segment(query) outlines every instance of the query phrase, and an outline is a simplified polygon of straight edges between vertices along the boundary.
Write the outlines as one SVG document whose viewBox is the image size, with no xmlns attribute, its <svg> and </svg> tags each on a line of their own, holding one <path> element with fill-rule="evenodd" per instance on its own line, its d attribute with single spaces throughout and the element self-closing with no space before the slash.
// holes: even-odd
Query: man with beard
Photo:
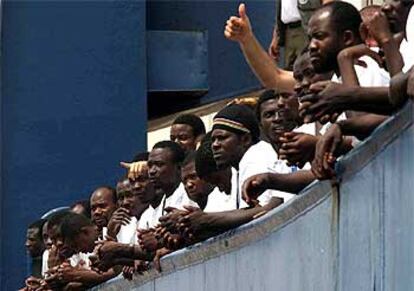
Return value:
<svg viewBox="0 0 414 291">
<path fill-rule="evenodd" d="M 376 88 L 365 88 L 357 86 L 349 86 L 332 83 L 322 85 L 314 84 L 314 91 L 319 93 L 313 97 L 306 99 L 314 104 L 305 110 L 306 114 L 316 116 L 349 110 L 364 111 L 383 114 L 389 114 L 393 112 L 403 104 L 406 99 L 397 94 L 397 96 L 391 95 L 389 98 L 388 82 L 384 84 L 363 84 L 360 79 L 360 85 L 365 87 L 372 86 L 376 86 Z M 404 29 L 408 14 L 413 2 L 411 1 L 392 1 L 392 3 L 388 3 L 383 6 L 382 12 L 375 15 L 368 25 L 369 32 L 377 41 L 384 51 L 386 57 L 387 65 L 391 75 L 395 75 L 398 71 L 401 71 L 403 62 L 398 54 L 398 43 L 394 35 L 399 34 L 404 35 Z M 412 64 L 409 59 L 412 53 L 405 49 L 406 41 L 403 39 L 400 50 L 403 56 L 405 64 L 404 71 L 408 70 Z M 393 62 L 400 63 L 394 68 Z"/>
<path fill-rule="evenodd" d="M 244 183 L 253 176 L 273 171 L 283 175 L 291 172 L 291 168 L 287 166 L 284 162 L 277 159 L 277 155 L 273 147 L 268 142 L 260 141 L 259 136 L 260 132 L 259 125 L 253 112 L 248 108 L 242 105 L 230 105 L 221 110 L 213 119 L 212 142 L 212 149 L 216 163 L 218 168 L 223 168 L 231 166 L 237 170 L 238 204 L 238 208 L 246 206 L 241 196 L 241 190 Z M 277 106 L 277 102 L 275 107 L 269 108 L 269 122 L 265 124 L 265 137 L 276 144 L 279 136 L 271 133 L 272 129 L 271 123 L 273 118 L 278 119 Z M 276 191 L 267 191 L 262 195 L 258 195 L 253 199 L 248 199 L 249 204 L 254 205 L 266 205 L 272 197 L 282 195 Z M 298 191 L 308 184 L 313 180 L 313 176 L 308 174 L 304 177 L 306 185 L 295 182 L 296 191 L 287 191 L 294 193 Z M 291 129 L 297 125 L 295 118 L 291 116 L 293 118 L 277 129 L 284 127 Z M 261 101 L 266 97 L 270 96 L 269 92 L 265 92 Z M 260 100 L 257 108 L 262 108 Z M 291 113 L 286 112 L 286 118 Z M 288 185 L 292 188 L 292 183 Z"/>
<path fill-rule="evenodd" d="M 393 87 L 399 87 L 399 82 L 393 82 L 399 78 L 394 78 L 390 90 L 387 84 L 379 84 L 383 87 L 364 88 L 359 86 L 333 83 L 322 84 L 315 84 L 314 87 L 321 87 L 314 90 L 317 94 L 303 99 L 313 104 L 304 109 L 305 114 L 314 118 L 346 110 L 353 110 L 387 114 L 391 113 L 404 104 L 407 99 L 406 90 L 400 90 Z M 384 121 L 385 117 L 370 114 L 336 122 L 318 143 L 312 170 L 319 179 L 329 178 L 334 174 L 333 167 L 335 157 L 339 155 L 337 148 L 342 141 L 344 135 L 352 135 L 362 139 L 366 137 L 380 124 Z M 395 34 L 404 34 L 404 26 L 413 1 L 394 1 L 384 5 L 381 13 L 377 13 L 368 25 L 369 31 L 384 51 L 390 75 L 395 75 L 403 69 L 403 62 L 398 51 L 398 42 Z M 364 50 L 357 46 L 343 50 L 338 58 L 346 54 L 351 57 L 351 61 L 364 54 Z M 403 40 L 400 50 L 404 57 L 410 55 L 404 47 L 408 43 Z"/>
<path fill-rule="evenodd" d="M 197 175 L 202 179 L 206 181 L 211 184 L 215 185 L 220 191 L 225 193 L 230 196 L 236 197 L 236 193 L 237 187 L 233 187 L 233 184 L 236 184 L 237 180 L 232 180 L 237 177 L 237 173 L 230 167 L 219 169 L 216 164 L 211 146 L 212 142 L 211 136 L 212 132 L 210 130 L 202 140 L 200 146 L 196 152 L 195 164 Z M 236 205 L 234 204 L 234 210 Z"/>
<path fill-rule="evenodd" d="M 149 206 L 144 212 L 139 222 L 139 229 L 147 229 L 155 227 L 158 223 L 160 217 L 165 214 L 164 209 L 168 207 L 178 208 L 182 208 L 187 205 L 196 206 L 196 203 L 190 200 L 181 181 L 181 166 L 185 155 L 183 150 L 177 143 L 170 141 L 161 141 L 154 145 L 154 146 L 148 157 L 148 172 L 149 180 L 154 190 L 154 194 Z"/>
<path fill-rule="evenodd" d="M 111 217 L 117 206 L 117 202 L 116 191 L 111 187 L 107 186 L 103 186 L 96 189 L 92 194 L 90 199 L 91 211 L 91 217 L 92 221 L 98 228 L 99 233 L 100 233 L 99 237 L 104 239 L 106 234 L 107 229 L 106 228 Z"/>
</svg>

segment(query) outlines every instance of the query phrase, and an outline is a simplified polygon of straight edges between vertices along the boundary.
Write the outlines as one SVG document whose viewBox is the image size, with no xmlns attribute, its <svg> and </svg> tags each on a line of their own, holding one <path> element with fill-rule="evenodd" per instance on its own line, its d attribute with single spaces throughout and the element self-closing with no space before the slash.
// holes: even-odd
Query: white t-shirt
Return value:
<svg viewBox="0 0 414 291">
<path fill-rule="evenodd" d="M 414 11 L 413 6 L 410 10 L 409 15 L 407 19 L 406 28 L 406 32 L 407 40 L 409 44 L 412 49 L 411 52 L 413 52 L 414 50 Z"/>
<path fill-rule="evenodd" d="M 400 52 L 403 58 L 404 62 L 403 72 L 407 72 L 414 64 L 414 9 L 412 8 L 411 8 L 407 19 L 406 28 L 406 39 L 403 39 L 403 40 L 400 46 Z"/>
<path fill-rule="evenodd" d="M 81 267 L 81 268 L 90 270 L 91 269 L 90 267 L 91 263 L 89 257 L 94 254 L 92 253 L 82 253 L 82 252 L 75 254 L 69 258 L 70 265 L 73 267 Z"/>
<path fill-rule="evenodd" d="M 189 198 L 185 190 L 183 183 L 180 183 L 172 195 L 168 197 L 168 198 L 164 195 L 159 206 L 155 209 L 150 205 L 143 213 L 138 224 L 138 229 L 146 229 L 155 227 L 158 223 L 161 216 L 165 215 L 164 210 L 167 207 L 173 207 L 179 209 L 183 209 L 183 206 L 189 205 L 190 206 L 199 207 L 196 203 Z"/>
<path fill-rule="evenodd" d="M 304 124 L 298 128 L 297 128 L 292 131 L 296 132 L 303 133 L 315 136 L 316 134 L 316 123 L 312 122 L 314 123 Z M 303 167 L 302 170 L 309 170 L 311 169 L 311 165 L 308 161 Z M 299 170 L 294 167 L 291 167 L 292 171 L 294 171 Z M 290 197 L 293 197 L 293 193 L 292 196 Z"/>
<path fill-rule="evenodd" d="M 359 59 L 367 64 L 366 68 L 358 65 L 354 65 L 355 70 L 359 83 L 360 87 L 388 87 L 390 80 L 390 76 L 388 72 L 381 68 L 379 66 L 373 59 L 367 56 L 364 56 Z M 335 73 L 332 77 L 331 81 L 339 83 L 342 83 L 342 77 L 338 77 Z"/>
<path fill-rule="evenodd" d="M 193 201 L 189 198 L 185 190 L 184 184 L 180 183 L 176 190 L 174 191 L 172 195 L 167 198 L 163 201 L 160 203 L 163 205 L 163 209 L 167 207 L 173 207 L 179 209 L 183 209 L 183 206 L 189 205 L 190 206 L 198 207 L 198 205 Z"/>
<path fill-rule="evenodd" d="M 141 229 L 147 229 L 155 227 L 159 222 L 159 219 L 162 215 L 162 200 L 160 204 L 154 209 L 150 204 L 149 206 L 142 214 L 140 219 L 138 223 L 138 228 Z"/>
<path fill-rule="evenodd" d="M 332 123 L 330 122 L 328 122 L 324 125 L 323 125 L 319 132 L 322 135 L 324 135 L 327 131 L 332 125 Z M 340 114 L 336 120 L 337 121 L 339 121 L 347 119 L 346 115 L 344 112 Z"/>
<path fill-rule="evenodd" d="M 135 216 L 133 216 L 130 221 L 129 224 L 121 226 L 119 231 L 117 235 L 117 240 L 119 243 L 128 244 L 137 244 L 138 241 L 137 236 L 138 222 Z"/>
<path fill-rule="evenodd" d="M 297 0 L 281 0 L 281 21 L 285 24 L 294 23 L 292 22 L 300 21 L 301 19 L 299 11 L 297 4 Z"/>
<path fill-rule="evenodd" d="M 254 175 L 265 173 L 292 173 L 292 168 L 286 165 L 285 161 L 278 159 L 278 155 L 271 145 L 271 144 L 265 141 L 260 141 L 249 148 L 243 156 L 239 164 L 239 184 L 239 195 L 240 207 L 246 207 L 247 205 L 241 197 L 242 184 L 249 178 Z M 262 206 L 268 203 L 272 197 L 283 197 L 285 202 L 294 196 L 294 194 L 275 190 L 266 190 L 263 194 L 259 196 L 259 201 Z"/>
<path fill-rule="evenodd" d="M 235 195 L 227 194 L 223 192 L 221 192 L 217 187 L 209 194 L 207 204 L 204 210 L 204 212 L 217 212 L 228 211 L 237 209 L 237 203 Z"/>
<path fill-rule="evenodd" d="M 316 135 L 316 123 L 312 122 L 314 123 L 304 124 L 299 127 L 300 128 L 296 128 L 292 131 L 296 132 L 303 133 L 311 135 Z"/>
<path fill-rule="evenodd" d="M 42 268 L 41 273 L 42 277 L 44 277 L 46 273 L 49 269 L 48 267 L 49 251 L 47 248 L 43 253 L 42 256 Z"/>
<path fill-rule="evenodd" d="M 411 45 L 411 48 L 409 42 L 405 39 L 403 39 L 400 45 L 400 52 L 402 56 L 404 62 L 404 66 L 402 71 L 405 73 L 414 65 L 414 45 Z"/>
<path fill-rule="evenodd" d="M 107 232 L 108 232 L 107 227 L 103 227 L 102 230 L 102 239 L 100 238 L 98 238 L 98 241 L 102 240 L 106 240 Z"/>
<path fill-rule="evenodd" d="M 238 209 L 240 208 L 239 201 L 240 203 L 239 194 L 239 183 L 238 172 L 235 168 L 231 167 L 232 176 L 231 177 L 231 191 L 230 196 L 232 197 L 232 201 L 235 203 L 236 207 L 236 209 Z"/>
<path fill-rule="evenodd" d="M 354 65 L 355 70 L 359 83 L 360 87 L 388 87 L 390 80 L 390 76 L 388 72 L 381 68 L 379 66 L 373 59 L 367 56 L 363 56 L 363 57 L 359 59 L 363 61 L 367 64 L 366 68 L 358 65 Z M 329 122 L 323 126 L 320 131 L 320 134 L 325 134 L 328 129 L 332 124 Z M 335 73 L 332 77 L 331 81 L 338 83 L 342 83 L 342 77 L 338 77 Z M 338 117 L 337 121 L 346 119 L 345 113 L 343 113 Z"/>
</svg>

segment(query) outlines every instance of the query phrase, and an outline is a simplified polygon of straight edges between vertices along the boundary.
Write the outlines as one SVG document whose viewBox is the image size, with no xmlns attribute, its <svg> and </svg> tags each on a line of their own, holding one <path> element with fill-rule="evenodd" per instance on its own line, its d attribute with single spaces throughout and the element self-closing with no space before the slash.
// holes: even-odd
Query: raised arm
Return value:
<svg viewBox="0 0 414 291">
<path fill-rule="evenodd" d="M 337 58 L 340 71 L 342 78 L 343 84 L 347 85 L 356 86 L 360 86 L 359 82 L 354 66 L 355 62 L 358 65 L 367 65 L 365 64 L 358 64 L 360 58 L 364 56 L 370 57 L 374 60 L 380 65 L 382 65 L 382 60 L 379 55 L 364 44 L 359 44 L 354 46 L 343 49 L 338 55 Z"/>
<path fill-rule="evenodd" d="M 386 16 L 383 12 L 377 12 L 373 17 L 368 24 L 368 28 L 371 34 L 376 40 L 384 52 L 388 70 L 391 76 L 392 77 L 402 71 L 404 64 L 404 62 L 399 50 L 399 46 L 405 33 L 401 33 L 397 35 L 393 35 L 390 30 L 389 22 Z"/>
<path fill-rule="evenodd" d="M 247 16 L 245 4 L 240 4 L 239 9 L 239 17 L 235 16 L 230 17 L 227 22 L 224 33 L 226 38 L 235 41 L 239 43 L 242 51 L 250 67 L 264 87 L 269 88 L 276 88 L 283 91 L 293 92 L 295 81 L 293 77 L 293 72 L 280 69 L 270 57 L 258 41 L 253 33 L 249 18 Z"/>
</svg>

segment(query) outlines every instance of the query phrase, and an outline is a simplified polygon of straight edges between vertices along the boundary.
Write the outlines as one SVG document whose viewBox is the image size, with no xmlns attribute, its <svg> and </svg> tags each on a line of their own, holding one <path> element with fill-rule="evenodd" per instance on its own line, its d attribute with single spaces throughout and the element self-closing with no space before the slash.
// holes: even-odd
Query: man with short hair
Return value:
<svg viewBox="0 0 414 291">
<path fill-rule="evenodd" d="M 45 220 L 41 219 L 30 224 L 27 230 L 26 236 L 26 240 L 25 244 L 27 251 L 30 256 L 32 260 L 31 269 L 31 274 L 36 277 L 41 277 L 42 257 L 43 252 L 45 249 L 45 247 L 42 236 L 42 231 Z"/>
<path fill-rule="evenodd" d="M 188 196 L 191 200 L 197 203 L 200 209 L 205 209 L 207 205 L 209 199 L 209 195 L 214 191 L 215 186 L 199 178 L 196 171 L 195 164 L 195 160 L 196 152 L 191 152 L 187 154 L 187 155 L 182 164 L 181 169 L 181 180 Z"/>
<path fill-rule="evenodd" d="M 162 141 L 155 144 L 149 155 L 148 162 L 148 174 L 150 183 L 153 185 L 155 194 L 155 200 L 159 200 L 159 196 L 161 199 L 158 205 L 152 205 L 143 213 L 140 221 L 139 222 L 139 228 L 145 229 L 153 227 L 157 224 L 160 217 L 165 214 L 164 209 L 168 207 L 181 208 L 186 205 L 191 205 L 195 206 L 196 204 L 189 199 L 187 194 L 181 181 L 180 172 L 181 174 L 181 166 L 185 155 L 183 150 L 177 143 L 170 141 Z"/>
<path fill-rule="evenodd" d="M 118 209 L 113 212 L 108 224 L 108 236 L 115 239 L 119 242 L 124 243 L 137 243 L 137 234 L 138 222 L 146 209 L 147 209 L 154 194 L 154 189 L 148 178 L 148 170 L 145 165 L 135 181 L 125 178 L 121 179 L 116 185 Z"/>
<path fill-rule="evenodd" d="M 201 118 L 193 114 L 182 114 L 177 117 L 173 122 L 170 129 L 170 140 L 177 143 L 185 152 L 194 151 L 197 147 L 203 137 L 206 133 L 205 126 Z M 128 170 L 128 177 L 133 180 L 135 179 L 138 174 L 146 164 L 146 161 L 134 159 L 131 163 L 121 162 L 121 166 Z"/>
<path fill-rule="evenodd" d="M 175 142 L 179 144 L 185 152 L 192 151 L 196 150 L 198 144 L 206 133 L 205 126 L 201 118 L 193 114 L 182 114 L 177 117 L 173 122 L 170 131 L 170 140 Z"/>
<path fill-rule="evenodd" d="M 200 162 L 200 156 L 197 149 L 197 152 L 189 153 L 183 163 L 181 173 L 182 181 L 189 197 L 198 204 L 199 208 L 206 212 L 217 212 L 237 209 L 236 208 L 236 203 L 229 203 L 232 197 L 225 193 L 220 191 L 215 185 L 208 182 L 204 179 L 198 176 L 196 169 L 196 158 L 198 157 Z M 215 160 L 211 152 L 211 159 Z M 203 163 L 200 167 L 204 167 Z"/>
<path fill-rule="evenodd" d="M 255 174 L 266 172 L 268 164 L 267 161 L 269 157 L 263 155 L 257 156 L 255 148 L 259 141 L 260 131 L 258 123 L 252 110 L 246 106 L 234 104 L 226 107 L 217 113 L 213 120 L 212 137 L 212 149 L 215 161 L 219 170 L 228 167 L 233 167 L 237 172 L 237 203 L 237 208 L 245 204 L 241 199 L 240 193 L 241 187 L 246 179 Z M 261 196 L 261 205 L 266 204 L 270 197 L 268 196 Z"/>
<path fill-rule="evenodd" d="M 103 186 L 96 189 L 92 194 L 90 199 L 91 211 L 91 220 L 98 228 L 99 233 L 101 238 L 105 238 L 106 232 L 106 228 L 111 217 L 117 206 L 116 190 L 109 186 Z"/>
<path fill-rule="evenodd" d="M 364 84 L 359 80 L 361 87 L 341 85 L 333 83 L 322 86 L 315 84 L 318 94 L 306 100 L 315 104 L 306 109 L 308 115 L 320 115 L 337 111 L 352 110 L 376 113 L 381 114 L 391 114 L 405 103 L 407 98 L 398 94 L 394 95 L 389 93 L 389 86 L 388 81 L 381 84 Z M 369 31 L 386 55 L 387 67 L 392 77 L 402 71 L 406 71 L 411 67 L 413 63 L 411 58 L 412 52 L 409 47 L 407 41 L 403 40 L 400 47 L 400 52 L 398 51 L 399 43 L 402 39 L 395 36 L 404 36 L 404 25 L 407 21 L 408 13 L 414 1 L 394 1 L 383 6 L 381 13 L 376 13 L 368 24 Z M 364 87 L 377 87 L 375 88 L 362 88 Z"/>
<path fill-rule="evenodd" d="M 310 59 L 316 73 L 324 73 L 330 71 L 334 71 L 336 75 L 333 79 L 340 80 L 340 73 L 337 58 L 340 51 L 346 48 L 363 43 L 359 30 L 362 22 L 361 16 L 356 8 L 351 4 L 339 1 L 335 1 L 325 5 L 316 11 L 309 21 L 309 29 L 308 34 L 310 38 L 309 49 Z M 379 66 L 372 59 L 366 58 L 367 68 L 356 66 L 356 72 L 361 86 L 379 86 L 382 84 L 388 84 L 389 80 L 388 74 L 379 68 Z"/>
</svg>

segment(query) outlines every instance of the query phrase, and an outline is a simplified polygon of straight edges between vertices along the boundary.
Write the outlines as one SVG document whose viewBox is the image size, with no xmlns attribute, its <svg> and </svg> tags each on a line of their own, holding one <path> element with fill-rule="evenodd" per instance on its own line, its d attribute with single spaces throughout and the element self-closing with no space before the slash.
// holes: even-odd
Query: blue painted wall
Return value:
<svg viewBox="0 0 414 291">
<path fill-rule="evenodd" d="M 238 14 L 239 1 L 179 1 L 163 0 L 161 1 L 149 1 L 147 5 L 147 29 L 152 30 L 180 30 L 189 31 L 198 30 L 207 31 L 208 37 L 208 67 L 209 93 L 201 98 L 199 103 L 203 104 L 244 93 L 260 87 L 259 83 L 249 68 L 237 43 L 225 39 L 224 34 L 225 23 L 230 16 Z M 275 18 L 276 1 L 250 0 L 245 1 L 247 12 L 258 40 L 267 48 L 270 42 Z"/>
<path fill-rule="evenodd" d="M 50 208 L 69 204 L 78 199 L 87 198 L 92 189 L 102 184 L 113 184 L 123 172 L 118 166 L 120 160 L 130 158 L 136 151 L 144 149 L 146 144 L 146 100 L 145 1 L 6 1 L 2 8 L 2 77 L 1 106 L 2 129 L 1 248 L 1 290 L 15 290 L 23 284 L 26 268 L 24 243 L 26 226 Z"/>
</svg>

